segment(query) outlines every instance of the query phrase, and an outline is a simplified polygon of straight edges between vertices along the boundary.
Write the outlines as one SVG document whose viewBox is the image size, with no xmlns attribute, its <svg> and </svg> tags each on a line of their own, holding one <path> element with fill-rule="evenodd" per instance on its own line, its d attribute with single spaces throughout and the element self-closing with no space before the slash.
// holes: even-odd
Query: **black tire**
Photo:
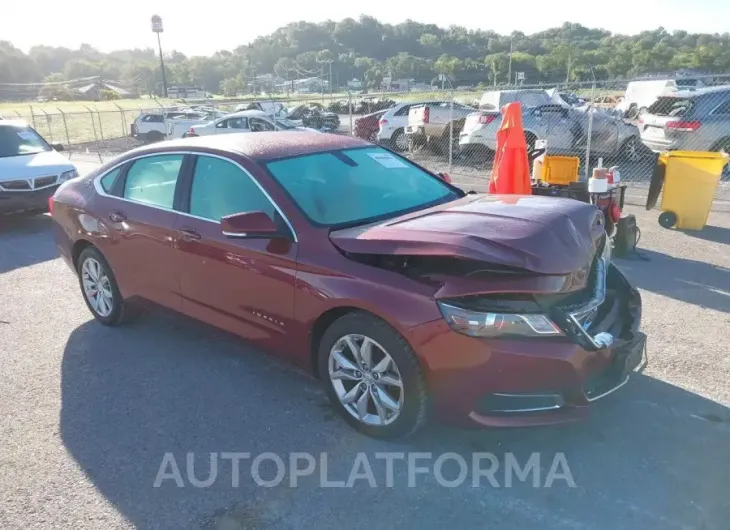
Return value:
<svg viewBox="0 0 730 530">
<path fill-rule="evenodd" d="M 723 152 L 730 155 L 730 137 L 726 137 L 719 141 L 713 146 L 712 151 L 719 152 Z"/>
<path fill-rule="evenodd" d="M 664 228 L 670 229 L 676 226 L 678 219 L 677 214 L 671 211 L 666 211 L 661 213 L 658 219 L 659 224 Z"/>
<path fill-rule="evenodd" d="M 89 246 L 83 250 L 79 256 L 76 269 L 82 296 L 89 310 L 98 322 L 108 326 L 115 326 L 120 325 L 127 321 L 130 314 L 128 305 L 122 297 L 112 270 L 108 263 L 100 251 L 93 246 Z M 108 279 L 112 294 L 112 311 L 107 315 L 101 315 L 90 303 L 85 293 L 82 277 L 82 273 L 83 265 L 88 259 L 92 259 L 99 263 Z"/>
<path fill-rule="evenodd" d="M 164 140 L 164 136 L 161 132 L 157 131 L 151 131 L 145 134 L 145 141 L 148 143 L 155 143 Z"/>
<path fill-rule="evenodd" d="M 526 133 L 525 135 L 525 139 L 528 153 L 534 150 L 536 145 L 537 137 L 532 133 Z"/>
<path fill-rule="evenodd" d="M 325 332 L 318 346 L 318 370 L 325 387 L 325 391 L 332 405 L 347 423 L 358 432 L 377 439 L 394 439 L 412 435 L 425 424 L 428 416 L 428 398 L 425 380 L 417 358 L 411 347 L 403 337 L 385 322 L 370 314 L 362 312 L 355 312 L 346 315 L 333 322 Z M 370 338 L 383 347 L 393 360 L 401 376 L 403 385 L 403 404 L 398 416 L 392 423 L 382 426 L 369 425 L 360 421 L 348 412 L 338 398 L 329 375 L 328 364 L 330 352 L 339 339 L 349 334 L 363 335 Z"/>
</svg>

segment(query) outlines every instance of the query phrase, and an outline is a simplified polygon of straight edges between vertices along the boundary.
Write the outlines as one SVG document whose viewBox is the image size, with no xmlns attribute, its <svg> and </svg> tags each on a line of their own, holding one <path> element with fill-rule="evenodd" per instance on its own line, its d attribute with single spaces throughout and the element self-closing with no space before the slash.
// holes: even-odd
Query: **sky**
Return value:
<svg viewBox="0 0 730 530">
<path fill-rule="evenodd" d="M 369 0 L 362 2 L 319 0 L 274 0 L 268 10 L 265 2 L 245 1 L 123 0 L 115 10 L 114 3 L 101 0 L 0 0 L 0 40 L 7 40 L 25 51 L 38 44 L 76 48 L 82 43 L 87 43 L 102 51 L 129 48 L 157 47 L 150 25 L 150 17 L 156 13 L 163 18 L 162 44 L 165 51 L 177 50 L 189 55 L 208 55 L 220 49 L 232 49 L 291 22 L 301 20 L 315 22 L 370 15 L 386 23 L 396 24 L 410 18 L 419 22 L 436 24 L 444 27 L 454 24 L 473 29 L 491 29 L 504 34 L 517 30 L 527 34 L 562 25 L 566 20 L 619 33 L 632 34 L 662 26 L 669 30 L 681 29 L 693 32 L 725 32 L 729 30 L 730 2 L 722 0 L 620 0 L 585 2 L 570 0 L 519 0 L 510 2 L 476 1 L 467 9 L 468 2 L 456 3 L 464 8 L 451 8 L 455 4 L 442 0 Z"/>
</svg>

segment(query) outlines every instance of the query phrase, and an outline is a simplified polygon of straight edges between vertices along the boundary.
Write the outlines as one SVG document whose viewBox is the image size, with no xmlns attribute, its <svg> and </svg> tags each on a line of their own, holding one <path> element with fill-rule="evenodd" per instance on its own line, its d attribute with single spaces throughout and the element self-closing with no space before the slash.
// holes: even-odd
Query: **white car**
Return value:
<svg viewBox="0 0 730 530">
<path fill-rule="evenodd" d="M 377 142 L 385 145 L 399 151 L 406 151 L 408 148 L 408 141 L 405 134 L 405 130 L 408 124 L 408 117 L 411 107 L 432 104 L 442 103 L 444 101 L 422 101 L 420 102 L 414 102 L 400 103 L 386 110 L 379 120 L 379 130 L 377 133 Z"/>
<path fill-rule="evenodd" d="M 701 79 L 690 78 L 679 78 L 675 79 L 666 79 L 633 81 L 627 84 L 627 88 L 622 100 L 615 108 L 627 117 L 633 119 L 646 112 L 648 108 L 662 96 L 667 96 L 675 94 L 682 90 L 696 90 L 705 86 Z"/>
<path fill-rule="evenodd" d="M 264 112 L 257 110 L 248 110 L 231 114 L 206 123 L 202 123 L 198 125 L 193 125 L 185 132 L 181 135 L 183 138 L 217 134 L 224 134 L 269 131 L 296 130 L 316 130 L 297 126 L 297 122 L 292 122 L 285 119 L 277 119 L 276 122 L 272 121 L 271 117 Z M 174 128 L 170 133 L 170 137 L 177 137 L 178 133 Z"/>
<path fill-rule="evenodd" d="M 50 145 L 31 127 L 26 122 L 11 120 L 1 120 L 0 125 L 0 215 L 9 214 L 48 211 L 48 201 L 62 183 L 79 175 L 75 167 L 67 158 L 57 152 L 64 149 L 61 145 Z"/>
<path fill-rule="evenodd" d="M 167 124 L 171 121 L 182 119 L 207 121 L 218 117 L 208 112 L 197 111 L 190 109 L 176 109 L 156 109 L 142 113 L 136 117 L 130 128 L 130 136 L 142 141 L 146 143 L 150 143 L 164 140 L 167 133 L 168 126 Z"/>
</svg>

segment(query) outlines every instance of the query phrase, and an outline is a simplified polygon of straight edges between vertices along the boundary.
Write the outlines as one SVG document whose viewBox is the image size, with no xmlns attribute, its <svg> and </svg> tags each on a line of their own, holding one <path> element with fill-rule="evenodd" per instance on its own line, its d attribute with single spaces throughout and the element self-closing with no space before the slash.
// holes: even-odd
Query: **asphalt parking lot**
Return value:
<svg viewBox="0 0 730 530">
<path fill-rule="evenodd" d="M 641 258 L 616 261 L 641 290 L 644 301 L 644 331 L 649 335 L 649 365 L 618 392 L 597 403 L 587 421 L 566 426 L 513 430 L 454 430 L 431 424 L 418 438 L 403 442 L 379 442 L 357 435 L 332 413 L 317 382 L 250 349 L 238 339 L 180 317 L 150 312 L 128 327 L 109 329 L 95 323 L 83 303 L 74 275 L 57 257 L 47 216 L 0 222 L 0 529 L 54 528 L 95 529 L 130 528 L 192 529 L 421 527 L 425 528 L 586 529 L 726 529 L 730 518 L 730 383 L 730 359 L 726 341 L 730 335 L 730 213 L 713 212 L 708 229 L 694 234 L 662 230 L 656 222 L 657 213 L 630 207 L 642 228 Z M 285 459 L 291 452 L 327 453 L 328 479 L 346 481 L 360 452 L 372 463 L 376 487 L 361 479 L 349 487 L 322 487 L 321 467 L 291 488 L 288 479 L 273 488 L 260 487 L 243 471 L 238 487 L 232 487 L 230 464 L 220 463 L 218 477 L 210 487 L 193 487 L 186 475 L 186 453 L 195 453 L 198 480 L 210 472 L 210 452 L 275 453 Z M 391 488 L 375 453 L 455 453 L 471 463 L 473 453 L 492 453 L 503 463 L 510 454 L 523 463 L 534 453 L 540 453 L 541 481 L 514 481 L 510 488 L 499 471 L 497 487 L 484 480 L 474 488 L 471 478 L 454 488 L 445 487 L 431 474 L 420 475 L 411 488 L 397 462 Z M 549 466 L 559 452 L 564 453 L 575 487 L 560 479 L 544 488 Z M 183 488 L 170 479 L 154 487 L 165 454 L 172 453 L 184 476 Z M 446 467 L 443 473 L 453 479 L 459 469 Z M 261 468 L 268 480 L 275 470 Z"/>
</svg>

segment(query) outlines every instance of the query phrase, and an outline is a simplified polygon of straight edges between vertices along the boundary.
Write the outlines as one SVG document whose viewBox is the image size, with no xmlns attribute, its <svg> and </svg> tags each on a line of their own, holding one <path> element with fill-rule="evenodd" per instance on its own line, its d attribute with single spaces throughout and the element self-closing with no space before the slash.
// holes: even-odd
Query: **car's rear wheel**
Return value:
<svg viewBox="0 0 730 530">
<path fill-rule="evenodd" d="M 391 141 L 393 147 L 398 151 L 407 151 L 409 147 L 409 143 L 404 131 L 402 127 L 394 132 Z"/>
<path fill-rule="evenodd" d="M 161 132 L 157 131 L 151 131 L 146 134 L 145 139 L 147 143 L 155 143 L 164 140 L 164 136 Z"/>
<path fill-rule="evenodd" d="M 415 432 L 425 423 L 427 412 L 427 393 L 422 371 L 414 352 L 404 338 L 385 322 L 371 315 L 363 313 L 351 313 L 335 321 L 325 332 L 319 345 L 318 369 L 324 383 L 327 394 L 333 406 L 352 428 L 373 438 L 392 439 L 406 436 Z"/>
<path fill-rule="evenodd" d="M 631 136 L 622 144 L 617 157 L 622 160 L 633 162 L 639 161 L 642 157 L 643 149 L 643 145 L 636 136 Z"/>
<path fill-rule="evenodd" d="M 722 139 L 715 144 L 712 149 L 714 151 L 723 153 L 730 154 L 730 136 Z"/>
<path fill-rule="evenodd" d="M 127 306 L 121 295 L 117 283 L 110 266 L 102 254 L 95 247 L 86 247 L 81 253 L 77 261 L 77 269 L 81 290 L 87 306 L 97 320 L 105 325 L 114 326 L 123 323 L 127 314 Z"/>
</svg>

